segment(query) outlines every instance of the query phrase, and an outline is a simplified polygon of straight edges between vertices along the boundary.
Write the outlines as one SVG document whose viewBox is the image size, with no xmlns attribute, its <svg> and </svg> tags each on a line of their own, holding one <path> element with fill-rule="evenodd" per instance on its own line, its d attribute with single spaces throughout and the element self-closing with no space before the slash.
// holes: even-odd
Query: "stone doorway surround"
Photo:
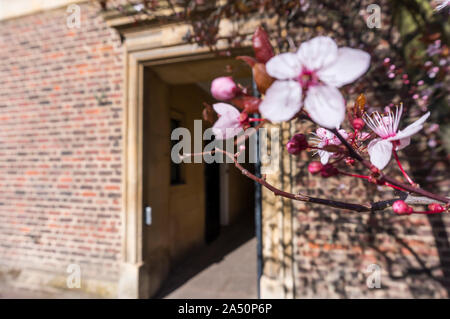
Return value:
<svg viewBox="0 0 450 319">
<path fill-rule="evenodd" d="M 186 43 L 184 36 L 191 27 L 184 23 L 175 23 L 163 25 L 156 23 L 148 23 L 144 25 L 136 24 L 133 17 L 127 17 L 112 13 L 105 13 L 104 18 L 109 26 L 118 30 L 122 36 L 125 49 L 125 78 L 124 94 L 125 98 L 123 132 L 123 170 L 124 174 L 123 183 L 122 222 L 123 228 L 122 257 L 120 277 L 118 285 L 118 298 L 149 298 L 149 279 L 146 270 L 143 253 L 143 209 L 142 205 L 143 139 L 142 133 L 143 129 L 142 115 L 143 111 L 143 79 L 144 67 L 162 65 L 178 62 L 195 61 L 214 57 L 214 53 L 210 52 L 209 47 L 201 47 L 196 44 Z M 293 277 L 283 278 L 271 276 L 264 276 L 264 270 L 261 285 L 262 297 L 281 298 L 292 298 L 291 293 L 285 293 L 287 285 L 293 284 Z M 240 34 L 248 34 L 247 38 L 243 43 L 243 47 L 251 48 L 251 36 L 256 28 L 264 22 L 271 26 L 271 20 L 249 19 L 239 24 Z M 230 20 L 222 20 L 220 26 L 220 36 L 231 35 L 236 26 Z M 263 242 L 267 240 L 268 245 L 273 245 L 279 242 L 278 238 L 273 239 L 271 234 L 263 234 Z M 225 40 L 220 40 L 215 47 L 220 50 L 230 49 Z M 280 263 L 290 256 L 280 256 Z M 284 224 L 284 229 L 289 225 Z"/>
</svg>

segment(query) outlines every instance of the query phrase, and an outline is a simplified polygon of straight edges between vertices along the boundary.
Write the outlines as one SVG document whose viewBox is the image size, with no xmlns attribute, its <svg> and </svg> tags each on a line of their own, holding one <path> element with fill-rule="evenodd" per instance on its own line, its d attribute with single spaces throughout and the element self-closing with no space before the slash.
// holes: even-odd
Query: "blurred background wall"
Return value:
<svg viewBox="0 0 450 319">
<path fill-rule="evenodd" d="M 66 287 L 67 270 L 68 264 L 79 264 L 86 281 L 82 288 L 87 291 L 109 296 L 115 293 L 121 249 L 121 184 L 122 180 L 121 141 L 124 71 L 123 51 L 117 33 L 107 27 L 98 13 L 98 7 L 89 3 L 81 4 L 80 28 L 68 28 L 66 6 L 52 9 L 50 5 L 64 5 L 70 1 L 1 1 L 0 11 L 7 7 L 13 9 L 10 14 L 34 12 L 28 15 L 8 17 L 4 11 L 0 17 L 0 254 L 0 272 L 4 281 L 21 284 L 29 289 L 43 289 L 47 287 Z"/>
</svg>

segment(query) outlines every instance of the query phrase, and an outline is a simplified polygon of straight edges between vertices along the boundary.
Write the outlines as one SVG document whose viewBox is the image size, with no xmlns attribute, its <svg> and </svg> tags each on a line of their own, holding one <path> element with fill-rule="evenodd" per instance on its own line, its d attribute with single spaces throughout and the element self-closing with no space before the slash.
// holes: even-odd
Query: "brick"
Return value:
<svg viewBox="0 0 450 319">
<path fill-rule="evenodd" d="M 123 70 L 124 52 L 116 32 L 107 28 L 101 18 L 94 18 L 99 8 L 89 4 L 81 4 L 83 18 L 80 29 L 68 30 L 65 25 L 65 8 L 41 12 L 0 22 L 0 252 L 2 264 L 25 269 L 31 265 L 36 269 L 64 272 L 69 263 L 83 263 L 82 270 L 84 275 L 116 280 L 119 270 L 121 238 L 120 223 L 121 197 L 120 187 L 122 180 L 115 172 L 121 169 L 121 135 L 123 107 L 122 89 L 124 78 Z M 111 222 L 106 226 L 101 226 L 100 220 Z M 101 176 L 116 177 L 104 180 Z M 92 249 L 97 254 L 87 255 Z M 101 101 L 96 98 L 103 94 Z M 108 163 L 104 167 L 98 163 Z"/>
</svg>

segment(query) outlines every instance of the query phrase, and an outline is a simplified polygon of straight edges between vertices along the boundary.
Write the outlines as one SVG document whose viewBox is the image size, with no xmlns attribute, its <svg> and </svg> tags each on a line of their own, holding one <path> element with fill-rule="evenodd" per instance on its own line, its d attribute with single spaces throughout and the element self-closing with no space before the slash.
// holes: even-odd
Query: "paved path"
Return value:
<svg viewBox="0 0 450 319">
<path fill-rule="evenodd" d="M 214 299 L 235 298 L 257 298 L 256 285 L 256 241 L 251 220 L 244 220 L 236 225 L 222 228 L 221 235 L 215 241 L 193 254 L 174 269 L 158 294 L 155 298 L 180 298 L 185 299 L 208 298 Z"/>
<path fill-rule="evenodd" d="M 172 271 L 156 298 L 180 298 L 185 299 L 208 298 L 214 299 L 237 298 L 256 298 L 256 241 L 254 234 L 253 222 L 250 217 L 232 226 L 222 227 L 220 236 L 210 244 L 203 247 L 192 254 Z M 24 298 L 28 299 L 41 298 L 95 298 L 94 296 L 84 295 L 78 293 L 66 292 L 50 293 L 33 291 L 26 289 L 18 289 L 5 286 L 0 281 L 0 298 Z"/>
</svg>

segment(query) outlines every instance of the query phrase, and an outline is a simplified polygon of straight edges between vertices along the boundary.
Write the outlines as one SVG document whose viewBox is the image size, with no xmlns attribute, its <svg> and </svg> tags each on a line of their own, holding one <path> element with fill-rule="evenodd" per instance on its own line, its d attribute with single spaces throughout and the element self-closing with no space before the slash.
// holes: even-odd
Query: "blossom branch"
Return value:
<svg viewBox="0 0 450 319">
<path fill-rule="evenodd" d="M 395 179 L 385 175 L 380 171 L 374 167 L 371 163 L 366 160 L 358 153 L 356 151 L 346 140 L 338 131 L 337 129 L 330 130 L 336 135 L 341 142 L 348 150 L 350 156 L 360 162 L 370 170 L 374 173 L 374 171 L 379 172 L 380 176 L 381 176 L 380 181 L 389 183 L 390 184 L 401 188 L 407 191 L 421 195 L 426 197 L 431 198 L 444 203 L 450 204 L 450 198 L 440 195 L 429 192 L 418 187 L 414 187 L 410 185 L 400 182 Z"/>
<path fill-rule="evenodd" d="M 372 203 L 364 205 L 333 200 L 315 197 L 299 193 L 295 194 L 284 191 L 276 187 L 269 183 L 263 178 L 258 177 L 247 170 L 238 162 L 236 158 L 240 153 L 234 154 L 218 148 L 216 148 L 210 152 L 192 153 L 183 155 L 182 158 L 193 156 L 214 155 L 215 152 L 222 153 L 230 159 L 232 160 L 236 168 L 240 170 L 242 174 L 270 190 L 275 195 L 298 201 L 308 202 L 327 206 L 337 208 L 360 212 L 369 212 L 382 211 L 392 206 L 394 202 L 400 199 L 405 199 L 406 202 L 412 204 L 417 203 L 421 204 L 428 203 L 429 199 L 419 198 L 402 192 L 400 198 L 396 198 Z"/>
</svg>

